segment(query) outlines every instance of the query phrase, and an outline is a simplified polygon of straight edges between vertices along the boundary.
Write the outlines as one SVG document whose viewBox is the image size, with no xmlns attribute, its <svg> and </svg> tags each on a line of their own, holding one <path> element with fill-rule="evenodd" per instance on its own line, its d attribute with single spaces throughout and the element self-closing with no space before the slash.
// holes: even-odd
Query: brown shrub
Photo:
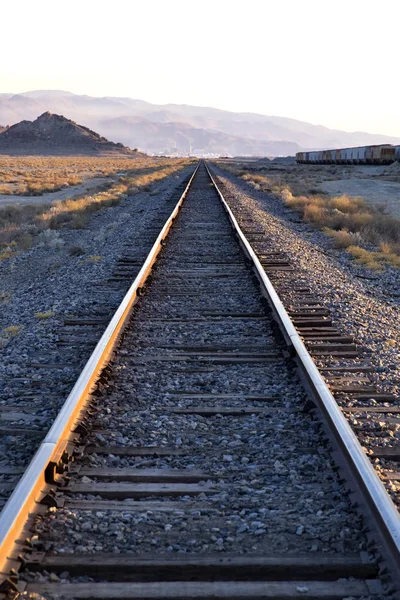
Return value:
<svg viewBox="0 0 400 600">
<path fill-rule="evenodd" d="M 326 227 L 322 230 L 334 240 L 334 246 L 337 248 L 347 248 L 353 245 L 353 246 L 359 241 L 358 236 L 345 230 L 336 231 Z"/>
<path fill-rule="evenodd" d="M 33 243 L 33 236 L 28 233 L 22 233 L 16 237 L 16 243 L 18 247 L 19 248 L 23 250 L 27 250 L 31 248 Z"/>
<path fill-rule="evenodd" d="M 354 213 L 361 212 L 361 209 L 368 210 L 368 206 L 362 198 L 354 197 L 350 197 L 345 194 L 344 195 L 336 197 L 329 199 L 327 203 L 329 208 L 335 209 L 343 213 Z"/>
<path fill-rule="evenodd" d="M 311 222 L 317 224 L 321 226 L 326 222 L 326 212 L 324 208 L 317 204 L 312 204 L 310 203 L 304 206 L 303 216 L 306 221 Z"/>
<path fill-rule="evenodd" d="M 392 253 L 376 252 L 366 250 L 357 246 L 350 246 L 346 249 L 356 258 L 356 262 L 360 263 L 373 270 L 382 270 L 382 266 L 385 265 L 400 268 L 400 256 Z"/>
<path fill-rule="evenodd" d="M 368 225 L 365 230 L 365 234 L 372 243 L 380 244 L 381 243 L 387 242 L 391 244 L 400 244 L 400 222 L 399 220 L 387 215 L 378 215 Z"/>
<path fill-rule="evenodd" d="M 322 180 L 320 176 L 322 167 L 316 166 L 312 168 L 308 166 L 306 174 L 299 166 L 290 169 L 274 165 L 263 167 L 263 173 L 252 172 L 260 168 L 256 165 L 244 164 L 239 167 L 236 163 L 224 164 L 220 166 L 256 186 L 268 182 L 271 191 L 281 198 L 285 205 L 299 212 L 304 219 L 322 230 L 333 239 L 336 247 L 347 248 L 357 261 L 371 268 L 380 269 L 384 265 L 400 267 L 400 220 L 385 214 L 384 207 L 373 207 L 367 204 L 363 198 L 344 195 L 330 198 L 314 186 Z M 328 177 L 325 170 L 323 174 L 324 180 L 337 178 L 337 169 L 330 169 Z M 376 246 L 376 251 L 369 252 L 357 245 L 364 242 Z"/>
</svg>

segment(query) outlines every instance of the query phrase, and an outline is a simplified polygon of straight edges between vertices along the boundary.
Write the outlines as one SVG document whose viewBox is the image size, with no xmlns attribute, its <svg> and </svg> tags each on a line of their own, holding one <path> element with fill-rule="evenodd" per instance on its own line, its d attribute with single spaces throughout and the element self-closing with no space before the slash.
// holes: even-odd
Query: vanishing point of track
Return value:
<svg viewBox="0 0 400 600">
<path fill-rule="evenodd" d="M 305 598 L 384 597 L 399 593 L 400 527 L 397 511 L 325 383 L 252 248 L 205 166 L 198 166 L 142 268 L 95 349 L 61 411 L 0 516 L 0 550 L 3 593 L 18 595 L 23 592 L 46 598 Z"/>
</svg>

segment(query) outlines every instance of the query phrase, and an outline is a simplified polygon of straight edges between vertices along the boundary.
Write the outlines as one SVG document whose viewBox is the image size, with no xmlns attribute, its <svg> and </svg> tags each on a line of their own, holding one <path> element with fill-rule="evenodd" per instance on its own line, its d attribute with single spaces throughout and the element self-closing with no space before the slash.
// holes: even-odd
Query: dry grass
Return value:
<svg viewBox="0 0 400 600">
<path fill-rule="evenodd" d="M 373 244 L 378 252 L 400 256 L 400 221 L 388 215 L 384 215 L 369 205 L 361 198 L 353 198 L 345 195 L 330 199 L 325 197 L 300 197 L 283 194 L 281 196 L 286 205 L 300 212 L 305 220 L 315 225 L 326 232 L 337 241 L 344 234 L 351 235 L 358 237 L 358 243 Z"/>
<path fill-rule="evenodd" d="M 267 192 L 272 192 L 283 200 L 285 205 L 299 212 L 305 220 L 323 231 L 333 239 L 334 245 L 338 248 L 346 248 L 358 263 L 372 269 L 381 269 L 386 265 L 400 269 L 400 221 L 392 216 L 383 214 L 381 210 L 368 204 L 361 198 L 344 195 L 331 198 L 326 195 L 318 193 L 318 189 L 309 186 L 319 180 L 311 168 L 309 178 L 299 176 L 299 172 L 279 167 L 265 169 L 265 172 L 249 172 L 243 170 L 243 166 L 222 164 L 222 166 L 243 179 L 257 189 Z M 373 251 L 365 249 L 362 245 L 373 246 Z M 332 170 L 331 177 L 336 178 L 335 170 Z"/>
<path fill-rule="evenodd" d="M 257 184 L 264 191 L 271 191 L 274 193 L 287 186 L 296 196 L 319 195 L 323 194 L 318 185 L 323 181 L 337 179 L 337 174 L 336 169 L 327 169 L 318 165 L 307 165 L 303 168 L 298 165 L 284 165 L 275 163 L 260 165 L 256 163 L 228 163 L 224 162 L 221 167 L 226 169 L 257 187 Z"/>
<path fill-rule="evenodd" d="M 52 311 L 45 311 L 43 312 L 39 312 L 35 313 L 35 317 L 41 320 L 46 320 L 54 316 L 54 312 Z"/>
<path fill-rule="evenodd" d="M 6 327 L 0 331 L 0 348 L 4 347 L 9 343 L 11 339 L 17 337 L 23 327 L 22 325 L 13 325 Z"/>
<path fill-rule="evenodd" d="M 254 185 L 255 189 L 261 189 L 264 191 L 270 191 L 271 187 L 274 185 L 273 181 L 268 178 L 266 175 L 243 173 L 242 179 L 249 182 Z"/>
<path fill-rule="evenodd" d="M 0 261 L 6 260 L 14 257 L 17 251 L 17 246 L 15 242 L 11 242 L 10 244 L 5 247 L 1 248 L 0 246 Z"/>
<path fill-rule="evenodd" d="M 382 270 L 382 267 L 386 265 L 391 267 L 400 268 L 400 257 L 398 254 L 379 251 L 369 251 L 358 246 L 349 246 L 347 250 L 356 260 L 357 263 L 362 264 L 368 268 L 374 270 Z"/>
<path fill-rule="evenodd" d="M 109 177 L 122 172 L 137 168 L 138 163 L 150 163 L 151 159 L 137 159 L 125 157 L 22 157 L 0 156 L 0 194 L 10 194 L 26 196 L 35 196 L 50 192 L 54 192 L 67 187 L 80 184 L 85 180 L 96 177 Z"/>
<path fill-rule="evenodd" d="M 368 208 L 366 203 L 362 198 L 350 197 L 346 195 L 335 197 L 327 201 L 327 206 L 332 209 L 340 211 L 341 213 L 350 214 L 360 213 Z"/>
<path fill-rule="evenodd" d="M 96 263 L 101 261 L 104 257 L 101 255 L 91 255 L 87 257 L 87 262 L 89 262 Z"/>
<path fill-rule="evenodd" d="M 1 331 L 1 336 L 6 339 L 8 339 L 17 336 L 22 328 L 22 325 L 12 325 L 5 328 Z"/>
<path fill-rule="evenodd" d="M 323 231 L 332 238 L 334 242 L 334 246 L 337 248 L 343 248 L 341 249 L 347 248 L 356 244 L 360 241 L 358 236 L 345 230 L 336 231 L 329 228 L 324 228 Z"/>
<path fill-rule="evenodd" d="M 58 237 L 58 246 L 55 239 L 55 235 L 50 235 L 49 230 L 72 229 L 83 229 L 93 213 L 106 207 L 115 206 L 128 196 L 140 192 L 155 182 L 170 176 L 189 165 L 193 161 L 168 159 L 152 160 L 148 159 L 135 161 L 127 159 L 115 160 L 115 165 L 107 168 L 121 168 L 121 161 L 127 168 L 116 180 L 104 185 L 91 195 L 86 194 L 75 198 L 57 201 L 50 204 L 24 205 L 11 205 L 0 207 L 0 261 L 11 258 L 21 251 L 28 249 L 35 243 L 58 247 L 64 243 Z M 77 159 L 60 158 L 53 160 L 67 161 L 72 160 L 73 165 Z M 82 158 L 82 162 L 94 160 L 97 164 L 101 159 L 88 159 Z M 114 159 L 108 159 L 112 166 Z M 22 159 L 14 158 L 14 162 Z"/>
</svg>

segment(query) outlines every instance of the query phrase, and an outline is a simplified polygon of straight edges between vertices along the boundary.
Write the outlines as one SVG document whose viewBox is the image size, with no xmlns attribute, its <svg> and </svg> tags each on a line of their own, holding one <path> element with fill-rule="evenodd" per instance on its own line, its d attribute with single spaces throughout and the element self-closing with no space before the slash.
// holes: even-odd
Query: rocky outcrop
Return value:
<svg viewBox="0 0 400 600">
<path fill-rule="evenodd" d="M 34 121 L 24 120 L 10 127 L 0 129 L 0 154 L 90 154 L 128 154 L 137 155 L 137 152 L 133 151 L 122 144 L 111 142 L 90 129 L 60 115 L 45 112 Z"/>
</svg>

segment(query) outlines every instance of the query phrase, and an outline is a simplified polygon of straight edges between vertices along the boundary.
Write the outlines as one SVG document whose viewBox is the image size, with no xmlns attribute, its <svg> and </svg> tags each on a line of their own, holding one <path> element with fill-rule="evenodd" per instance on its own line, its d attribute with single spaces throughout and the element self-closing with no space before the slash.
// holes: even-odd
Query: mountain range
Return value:
<svg viewBox="0 0 400 600">
<path fill-rule="evenodd" d="M 269 116 L 253 113 L 238 113 L 208 107 L 174 104 L 159 105 L 124 97 L 95 97 L 54 90 L 39 90 L 18 94 L 0 93 L 0 126 L 12 125 L 22 120 L 32 120 L 47 111 L 59 114 L 80 123 L 113 141 L 151 153 L 168 153 L 206 155 L 262 155 L 267 156 L 292 155 L 301 149 L 320 149 L 385 143 L 400 144 L 399 138 L 361 132 L 346 132 L 283 117 Z"/>
</svg>

